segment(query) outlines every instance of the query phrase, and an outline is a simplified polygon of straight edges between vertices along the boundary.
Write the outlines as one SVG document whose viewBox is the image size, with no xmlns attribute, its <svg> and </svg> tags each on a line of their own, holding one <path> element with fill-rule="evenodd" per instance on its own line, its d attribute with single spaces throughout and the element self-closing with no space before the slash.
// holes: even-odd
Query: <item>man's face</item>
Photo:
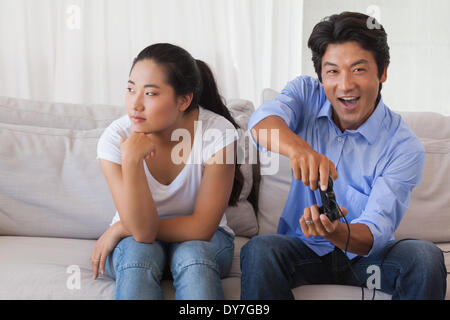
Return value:
<svg viewBox="0 0 450 320">
<path fill-rule="evenodd" d="M 375 109 L 375 104 L 379 88 L 379 84 L 386 81 L 387 66 L 380 79 L 378 76 L 378 68 L 374 57 L 372 53 L 364 49 L 356 41 L 351 41 L 340 44 L 329 44 L 322 58 L 322 83 L 327 98 L 331 103 L 333 107 L 333 119 L 336 125 L 340 128 L 343 133 L 346 129 L 355 130 L 360 126 L 368 119 Z"/>
</svg>

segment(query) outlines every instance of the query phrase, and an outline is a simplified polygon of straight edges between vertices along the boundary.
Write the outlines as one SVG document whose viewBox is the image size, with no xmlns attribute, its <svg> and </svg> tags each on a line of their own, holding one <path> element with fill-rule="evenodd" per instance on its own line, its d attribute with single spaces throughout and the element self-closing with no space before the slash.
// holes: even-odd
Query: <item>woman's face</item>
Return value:
<svg viewBox="0 0 450 320">
<path fill-rule="evenodd" d="M 158 65 L 152 60 L 148 59 L 144 59 L 136 63 L 131 72 L 127 90 L 125 102 L 128 115 L 132 124 L 133 132 L 154 133 L 160 132 L 175 125 L 177 121 L 182 115 L 184 110 L 183 103 L 180 104 L 180 100 L 176 96 L 173 87 L 166 82 L 166 76 L 163 68 Z M 134 117 L 142 118 L 144 120 L 136 120 Z"/>
</svg>

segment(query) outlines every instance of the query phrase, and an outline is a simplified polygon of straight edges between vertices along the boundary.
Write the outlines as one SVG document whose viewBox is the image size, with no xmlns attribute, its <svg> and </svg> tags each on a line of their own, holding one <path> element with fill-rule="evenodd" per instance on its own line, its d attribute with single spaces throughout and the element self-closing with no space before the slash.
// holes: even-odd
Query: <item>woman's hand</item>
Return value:
<svg viewBox="0 0 450 320">
<path fill-rule="evenodd" d="M 121 138 L 121 147 L 120 145 L 122 157 L 130 157 L 137 160 L 148 159 L 152 158 L 155 154 L 155 145 L 151 139 L 151 134 L 147 134 L 139 132 L 134 132 L 127 138 Z"/>
<path fill-rule="evenodd" d="M 90 258 L 91 266 L 94 274 L 93 277 L 94 281 L 97 278 L 99 267 L 102 274 L 106 273 L 105 272 L 105 265 L 107 256 L 112 252 L 115 247 L 122 237 L 117 227 L 119 222 L 109 228 L 97 241 Z"/>
</svg>

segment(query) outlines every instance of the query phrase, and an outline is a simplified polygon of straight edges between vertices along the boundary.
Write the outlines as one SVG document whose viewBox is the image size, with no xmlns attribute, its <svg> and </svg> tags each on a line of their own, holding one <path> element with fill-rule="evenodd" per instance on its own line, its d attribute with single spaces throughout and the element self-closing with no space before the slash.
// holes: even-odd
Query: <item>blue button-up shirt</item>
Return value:
<svg viewBox="0 0 450 320">
<path fill-rule="evenodd" d="M 300 76 L 289 83 L 274 100 L 266 102 L 253 113 L 248 125 L 249 131 L 259 122 L 269 116 L 279 116 L 284 120 L 291 130 L 308 143 L 315 151 L 324 155 L 335 164 L 339 178 L 333 183 L 338 204 L 348 210 L 347 222 L 367 225 L 373 235 L 373 245 L 368 255 L 375 253 L 384 247 L 388 241 L 394 239 L 393 234 L 409 204 L 411 191 L 420 182 L 425 161 L 425 151 L 419 139 L 409 128 L 399 115 L 390 110 L 381 99 L 370 117 L 358 129 L 341 131 L 332 120 L 332 105 L 327 99 L 323 88 L 318 80 L 307 76 Z M 331 252 L 335 246 L 323 237 L 307 237 L 302 233 L 299 221 L 306 207 L 310 207 L 315 204 L 321 205 L 319 189 L 312 191 L 309 187 L 305 187 L 301 180 L 296 180 L 292 173 L 292 181 L 288 197 L 278 225 L 278 233 L 299 238 L 315 252 L 321 256 Z M 259 150 L 267 151 L 254 141 Z M 346 253 L 351 260 L 356 254 Z"/>
</svg>

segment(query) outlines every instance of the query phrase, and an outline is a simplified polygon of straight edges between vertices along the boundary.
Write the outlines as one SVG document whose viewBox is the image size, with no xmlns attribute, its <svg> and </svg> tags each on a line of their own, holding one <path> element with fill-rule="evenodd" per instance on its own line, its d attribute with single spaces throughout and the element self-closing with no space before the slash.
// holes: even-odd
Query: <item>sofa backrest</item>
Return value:
<svg viewBox="0 0 450 320">
<path fill-rule="evenodd" d="M 450 242 L 450 188 L 449 184 L 450 178 L 450 117 L 430 112 L 398 112 L 421 141 L 426 151 L 426 161 L 421 183 L 414 189 L 411 195 L 410 205 L 405 214 L 395 234 L 395 238 L 414 238 L 437 242 Z M 278 221 L 288 195 L 291 179 L 291 173 L 288 159 L 282 156 L 276 161 L 280 161 L 280 169 L 276 175 L 262 175 L 261 180 L 258 221 L 261 234 L 276 232 Z M 277 90 L 265 89 L 262 94 L 262 102 L 274 99 L 278 94 Z"/>
<path fill-rule="evenodd" d="M 96 238 L 108 228 L 115 210 L 112 198 L 96 157 L 98 139 L 107 125 L 125 114 L 125 108 L 109 106 L 77 105 L 62 103 L 50 103 L 14 98 L 0 97 L 0 177 L 0 235 L 58 237 L 85 238 Z"/>
<path fill-rule="evenodd" d="M 0 235 L 58 237 L 96 239 L 108 228 L 116 209 L 108 187 L 96 157 L 98 140 L 106 127 L 113 121 L 126 114 L 124 106 L 86 105 L 42 102 L 23 99 L 0 97 Z M 245 181 L 237 207 L 229 207 L 226 213 L 230 227 L 239 235 L 252 236 L 259 232 L 254 209 L 247 199 L 252 189 L 252 165 L 243 164 L 241 168 Z M 248 120 L 254 109 L 253 105 L 250 101 L 236 99 L 229 102 L 229 108 L 237 123 L 246 129 Z M 244 155 L 248 155 L 249 150 L 244 150 Z"/>
<path fill-rule="evenodd" d="M 261 162 L 261 177 L 259 193 L 259 202 L 257 216 L 259 228 L 259 234 L 269 234 L 276 233 L 279 219 L 287 199 L 291 181 L 291 173 L 289 159 L 285 156 L 274 153 L 264 154 L 260 152 L 260 158 L 266 156 Z M 262 95 L 262 102 L 273 100 L 278 94 L 278 92 L 268 88 L 263 90 Z M 271 171 L 269 172 L 264 170 L 268 167 L 277 168 L 276 172 Z M 270 165 L 271 163 L 275 163 L 275 165 Z"/>
<path fill-rule="evenodd" d="M 413 191 L 411 197 L 410 205 L 405 214 L 400 225 L 395 234 L 397 238 L 417 238 L 437 242 L 450 242 L 450 236 L 450 122 L 450 117 L 436 113 L 428 112 L 398 112 L 419 138 L 424 146 L 426 153 L 426 160 L 421 182 Z"/>
</svg>

